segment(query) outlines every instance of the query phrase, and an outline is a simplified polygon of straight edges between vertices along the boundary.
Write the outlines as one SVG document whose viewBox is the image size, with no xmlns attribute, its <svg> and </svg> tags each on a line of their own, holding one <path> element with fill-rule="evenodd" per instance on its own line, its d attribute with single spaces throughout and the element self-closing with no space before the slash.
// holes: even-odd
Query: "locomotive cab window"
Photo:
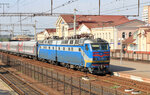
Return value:
<svg viewBox="0 0 150 95">
<path fill-rule="evenodd" d="M 109 48 L 107 43 L 101 43 L 97 44 L 91 44 L 93 50 L 108 50 Z"/>
</svg>

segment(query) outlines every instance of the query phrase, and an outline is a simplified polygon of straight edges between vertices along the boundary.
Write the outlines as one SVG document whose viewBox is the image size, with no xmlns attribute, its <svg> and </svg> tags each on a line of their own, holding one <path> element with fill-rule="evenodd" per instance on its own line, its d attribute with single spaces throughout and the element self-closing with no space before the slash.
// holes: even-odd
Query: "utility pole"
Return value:
<svg viewBox="0 0 150 95">
<path fill-rule="evenodd" d="M 3 15 L 5 12 L 5 7 L 6 5 L 8 9 L 9 7 L 9 3 L 0 3 L 0 7 L 1 5 L 3 9 Z"/>
<path fill-rule="evenodd" d="M 140 0 L 138 0 L 138 17 L 140 14 Z"/>
<path fill-rule="evenodd" d="M 120 41 L 121 48 L 120 51 L 120 64 L 122 64 L 122 42 L 123 38 L 121 36 Z"/>
<path fill-rule="evenodd" d="M 24 35 L 24 32 L 22 30 L 22 26 L 21 15 L 20 16 L 20 30 L 22 35 Z"/>
<path fill-rule="evenodd" d="M 76 11 L 78 10 L 74 9 L 74 35 L 76 39 Z"/>
<path fill-rule="evenodd" d="M 21 0 L 17 0 L 17 14 L 19 11 L 19 1 Z"/>
<path fill-rule="evenodd" d="M 0 39 L 1 37 L 1 23 L 0 25 Z"/>
<path fill-rule="evenodd" d="M 37 41 L 37 37 L 36 30 L 36 23 L 37 21 L 35 19 L 34 31 L 34 40 Z"/>
<path fill-rule="evenodd" d="M 53 0 L 51 0 L 51 16 L 53 13 Z"/>
<path fill-rule="evenodd" d="M 12 37 L 11 40 L 14 36 L 14 24 L 12 24 Z"/>
<path fill-rule="evenodd" d="M 101 3 L 100 0 L 99 1 L 99 16 L 100 14 L 100 6 L 101 8 L 100 3 Z"/>
</svg>

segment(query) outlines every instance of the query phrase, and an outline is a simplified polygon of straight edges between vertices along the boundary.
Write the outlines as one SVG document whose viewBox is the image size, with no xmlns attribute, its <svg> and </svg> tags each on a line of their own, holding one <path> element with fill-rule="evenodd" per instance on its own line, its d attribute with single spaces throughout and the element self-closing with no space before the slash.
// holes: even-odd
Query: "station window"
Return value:
<svg viewBox="0 0 150 95">
<path fill-rule="evenodd" d="M 125 32 L 122 33 L 122 38 L 125 38 Z"/>
<path fill-rule="evenodd" d="M 131 31 L 130 33 L 129 31 L 129 38 L 132 34 Z"/>
<path fill-rule="evenodd" d="M 109 32 L 109 40 L 111 38 L 111 34 Z"/>
</svg>

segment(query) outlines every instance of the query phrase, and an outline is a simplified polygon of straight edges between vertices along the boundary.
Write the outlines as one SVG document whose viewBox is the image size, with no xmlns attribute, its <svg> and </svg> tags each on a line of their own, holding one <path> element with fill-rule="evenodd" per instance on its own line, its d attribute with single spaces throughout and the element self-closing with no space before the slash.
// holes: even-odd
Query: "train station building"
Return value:
<svg viewBox="0 0 150 95">
<path fill-rule="evenodd" d="M 112 52 L 114 50 L 122 49 L 121 48 L 121 41 L 126 39 L 129 37 L 141 27 L 141 26 L 145 25 L 145 22 L 136 19 L 134 20 L 130 20 L 126 17 L 125 16 L 109 15 L 76 15 L 76 34 L 83 34 L 85 33 L 94 35 L 94 38 L 101 38 L 108 41 L 110 44 Z M 74 35 L 74 33 L 75 35 L 73 26 L 74 22 L 74 16 L 72 15 L 60 15 L 56 23 L 56 34 L 57 36 L 67 38 Z"/>
<path fill-rule="evenodd" d="M 140 27 L 136 32 L 134 32 L 133 36 L 130 37 L 124 41 L 124 45 L 125 44 L 127 48 L 127 52 L 131 52 L 132 54 L 132 52 L 141 53 L 150 53 L 150 26 L 144 26 Z"/>
<path fill-rule="evenodd" d="M 50 29 L 45 29 L 45 30 L 37 34 L 37 40 L 39 41 L 40 40 L 44 40 L 50 38 L 51 38 L 56 35 L 56 29 L 54 28 L 48 28 Z"/>
</svg>

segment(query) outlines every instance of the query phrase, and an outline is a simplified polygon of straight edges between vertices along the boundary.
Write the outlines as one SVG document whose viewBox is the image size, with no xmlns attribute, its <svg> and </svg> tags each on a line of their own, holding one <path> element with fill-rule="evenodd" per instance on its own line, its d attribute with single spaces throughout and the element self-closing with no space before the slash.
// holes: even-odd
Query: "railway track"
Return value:
<svg viewBox="0 0 150 95">
<path fill-rule="evenodd" d="M 95 78 L 95 80 L 91 82 L 96 84 L 99 85 L 104 85 L 110 87 L 116 86 L 118 87 L 113 87 L 116 89 L 120 91 L 125 92 L 126 89 L 134 89 L 134 91 L 140 91 L 142 94 L 139 95 L 149 95 L 150 91 L 150 84 L 136 81 L 128 79 L 112 76 L 100 76 L 89 74 L 86 75 L 93 78 Z M 65 74 L 66 75 L 73 75 L 75 77 L 80 77 L 85 76 L 85 73 L 77 71 L 75 71 L 71 69 L 67 69 L 63 67 L 53 65 L 45 63 L 45 62 L 38 61 L 30 59 L 20 57 L 12 55 L 8 55 L 10 56 L 17 59 L 27 62 L 34 65 L 43 67 L 48 68 L 50 68 L 54 70 Z"/>
<path fill-rule="evenodd" d="M 37 89 L 33 87 L 19 78 L 15 75 L 1 67 L 0 68 L 0 75 L 1 79 L 7 83 L 11 88 L 12 86 L 12 90 L 13 88 L 18 94 L 23 95 L 44 95 L 44 93 L 43 93 Z"/>
<path fill-rule="evenodd" d="M 104 77 L 100 76 L 96 76 L 99 83 L 101 80 L 101 82 L 105 82 L 113 85 L 117 87 L 115 88 L 118 89 L 122 91 L 124 91 L 128 89 L 134 89 L 132 90 L 136 91 L 143 93 L 140 95 L 149 95 L 150 91 L 150 84 L 145 83 L 132 80 L 118 77 L 114 76 L 102 76 Z"/>
</svg>

